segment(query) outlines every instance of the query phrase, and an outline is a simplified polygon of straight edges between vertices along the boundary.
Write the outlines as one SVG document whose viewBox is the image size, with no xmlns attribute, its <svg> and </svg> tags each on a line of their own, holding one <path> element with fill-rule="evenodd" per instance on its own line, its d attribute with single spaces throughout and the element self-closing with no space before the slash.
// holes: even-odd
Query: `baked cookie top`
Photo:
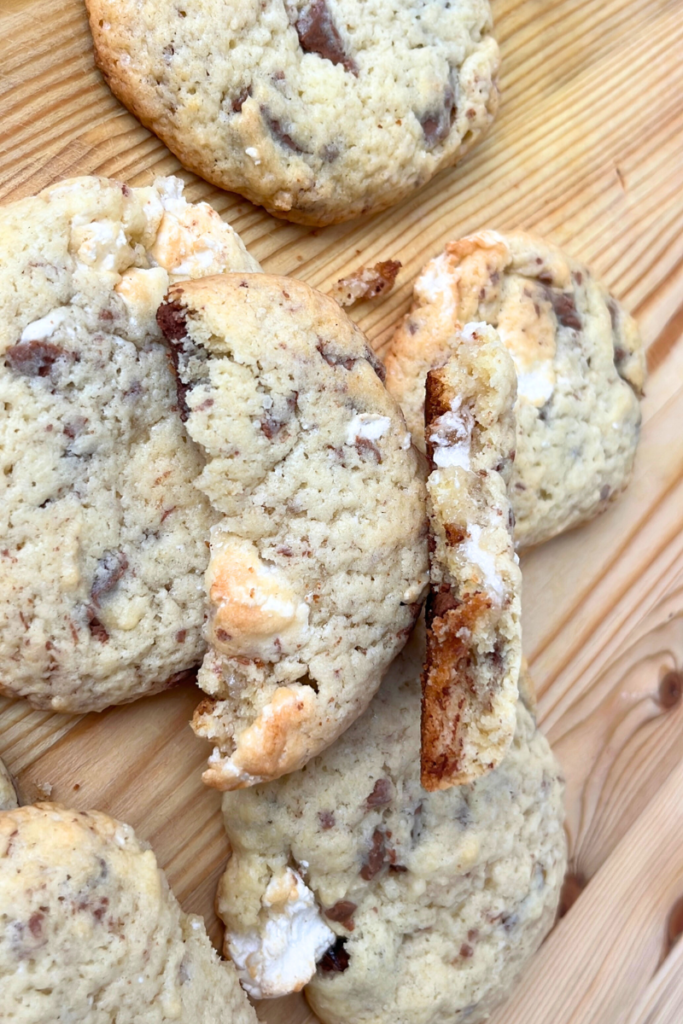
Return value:
<svg viewBox="0 0 683 1024">
<path fill-rule="evenodd" d="M 217 745 L 204 778 L 208 784 L 227 789 L 253 784 L 299 768 L 336 738 L 367 706 L 392 658 L 403 645 L 418 614 L 427 579 L 427 531 L 423 474 L 401 412 L 382 384 L 383 369 L 362 334 L 332 299 L 293 279 L 261 275 L 228 275 L 172 286 L 158 319 L 176 355 L 188 434 L 203 450 L 207 464 L 196 482 L 221 518 L 211 531 L 211 554 L 206 579 L 210 607 L 208 629 L 209 649 L 197 682 L 211 697 L 195 713 L 194 730 Z"/>
<path fill-rule="evenodd" d="M 455 326 L 481 320 L 496 328 L 513 359 L 518 376 L 517 445 L 511 488 L 518 546 L 538 544 L 601 513 L 628 484 L 638 441 L 641 416 L 639 404 L 645 377 L 645 357 L 636 322 L 585 267 L 542 239 L 523 233 L 502 234 L 484 231 L 447 245 L 445 251 L 427 264 L 415 283 L 412 309 L 396 332 L 387 360 L 387 387 L 400 402 L 416 443 L 424 450 L 424 383 L 428 370 L 445 362 L 449 355 Z"/>
<path fill-rule="evenodd" d="M 235 233 L 208 204 L 187 204 L 179 179 L 161 179 L 151 187 L 134 189 L 115 181 L 91 177 L 64 181 L 31 198 L 0 209 L 0 463 L 0 664 L 0 692 L 58 711 L 92 711 L 161 689 L 172 676 L 197 664 L 203 655 L 204 573 L 208 558 L 207 537 L 215 517 L 206 498 L 192 486 L 204 463 L 173 410 L 177 402 L 174 376 L 154 314 L 171 281 L 227 270 L 259 269 Z"/>
<path fill-rule="evenodd" d="M 513 540 L 514 520 L 508 490 L 515 452 L 515 418 L 516 376 L 513 363 L 494 329 L 484 324 L 469 324 L 451 344 L 454 354 L 445 365 L 426 374 L 425 433 L 430 472 L 427 482 L 430 526 L 430 592 L 426 606 L 427 645 L 422 684 L 421 783 L 427 791 L 469 782 L 500 764 L 514 737 L 521 658 L 521 575 Z"/>
<path fill-rule="evenodd" d="M 11 776 L 2 760 L 0 760 L 0 811 L 12 809 L 18 804 L 16 791 Z"/>
<path fill-rule="evenodd" d="M 419 627 L 403 655 L 397 659 L 367 712 L 334 745 L 302 771 L 270 784 L 223 797 L 223 814 L 233 853 L 219 887 L 217 908 L 226 925 L 226 947 L 236 963 L 244 985 L 301 985 L 300 967 L 309 960 L 322 924 L 335 934 L 305 992 L 320 1021 L 383 1024 L 451 1024 L 463 1020 L 478 1024 L 507 992 L 553 922 L 565 867 L 566 845 L 563 827 L 562 784 L 558 765 L 527 707 L 518 703 L 514 741 L 502 765 L 471 784 L 429 794 L 419 785 L 419 679 L 424 653 L 423 632 Z M 317 927 L 311 921 L 311 907 L 317 908 Z"/>
<path fill-rule="evenodd" d="M 21 1024 L 49 1024 L 60 1019 L 92 1024 L 221 1024 L 256 1024 L 256 1015 L 240 989 L 233 965 L 220 961 L 211 945 L 200 917 L 184 915 L 150 849 L 136 838 L 131 828 L 98 812 L 80 812 L 45 803 L 0 813 L 0 985 L 4 1018 Z"/>
<path fill-rule="evenodd" d="M 173 0 L 87 0 L 97 62 L 115 95 L 168 145 L 184 164 L 218 186 L 240 193 L 276 215 L 311 224 L 333 223 L 388 207 L 428 181 L 442 168 L 454 164 L 489 126 L 497 108 L 498 47 L 492 36 L 489 0 L 262 0 L 239 0 L 228 5 L 218 0 L 179 5 Z"/>
</svg>

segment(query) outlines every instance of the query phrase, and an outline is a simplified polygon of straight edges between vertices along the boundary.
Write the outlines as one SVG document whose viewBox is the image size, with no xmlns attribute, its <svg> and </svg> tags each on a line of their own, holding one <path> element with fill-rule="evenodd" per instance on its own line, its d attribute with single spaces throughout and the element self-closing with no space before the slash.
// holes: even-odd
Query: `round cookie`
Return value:
<svg viewBox="0 0 683 1024">
<path fill-rule="evenodd" d="M 626 487 L 632 470 L 641 420 L 639 401 L 645 378 L 645 357 L 636 322 L 584 266 L 540 238 L 521 233 L 505 235 L 484 231 L 453 243 L 426 265 L 415 284 L 412 308 L 396 332 L 387 360 L 387 386 L 401 404 L 416 444 L 424 450 L 424 382 L 428 370 L 445 362 L 451 351 L 455 328 L 479 320 L 494 326 L 513 358 L 518 375 L 517 444 L 510 494 L 516 519 L 515 539 L 520 548 L 538 544 L 601 513 Z"/>
<path fill-rule="evenodd" d="M 509 990 L 553 923 L 565 867 L 566 843 L 563 828 L 562 783 L 558 765 L 527 707 L 518 703 L 516 733 L 508 755 L 498 768 L 471 784 L 429 794 L 421 788 L 419 777 L 419 678 L 424 649 L 421 629 L 395 664 L 366 714 L 332 747 L 302 771 L 271 784 L 223 796 L 223 814 L 233 853 L 219 887 L 217 907 L 227 926 L 226 949 L 234 958 L 243 984 L 299 987 L 304 978 L 292 968 L 310 961 L 313 950 L 310 903 L 317 905 L 319 923 L 334 933 L 305 992 L 323 1024 L 437 1024 L 482 1022 Z M 274 939 L 285 933 L 291 936 L 285 957 Z M 285 884 L 298 877 L 297 890 Z"/>
<path fill-rule="evenodd" d="M 0 814 L 0 984 L 3 1018 L 21 1024 L 51 1024 L 59 1019 L 94 1024 L 256 1024 L 256 1015 L 240 989 L 233 966 L 217 959 L 200 917 L 184 915 L 151 851 L 136 838 L 132 829 L 98 812 L 76 812 L 54 804 L 39 804 Z"/>
<path fill-rule="evenodd" d="M 3 762 L 0 759 L 0 811 L 9 810 L 18 806 L 16 790 L 11 776 Z"/>
<path fill-rule="evenodd" d="M 497 109 L 498 47 L 492 36 L 489 0 L 286 0 L 239 0 L 227 6 L 220 0 L 199 0 L 179 7 L 175 0 L 87 0 L 97 62 L 115 95 L 167 144 L 184 164 L 216 185 L 241 194 L 275 214 L 302 223 L 324 225 L 391 206 L 462 157 L 488 127 Z"/>
<path fill-rule="evenodd" d="M 274 276 L 236 274 L 173 285 L 157 317 L 175 353 L 190 437 L 203 449 L 207 465 L 196 483 L 222 517 L 211 531 L 211 557 L 205 580 L 209 597 L 208 652 L 197 681 L 211 697 L 195 712 L 194 731 L 216 744 L 204 781 L 223 790 L 245 786 L 295 770 L 330 743 L 364 711 L 392 659 L 405 642 L 418 613 L 427 578 L 427 529 L 423 475 L 400 409 L 382 384 L 383 370 L 360 331 L 333 300 L 299 281 Z"/>
<path fill-rule="evenodd" d="M 179 179 L 161 179 L 152 187 L 134 189 L 115 181 L 92 177 L 64 181 L 31 198 L 0 209 L 0 450 L 2 493 L 0 523 L 0 692 L 57 711 L 92 711 L 159 690 L 174 676 L 198 664 L 205 650 L 203 576 L 208 558 L 206 542 L 215 514 L 193 483 L 204 463 L 176 414 L 176 387 L 166 348 L 155 320 L 156 310 L 171 281 L 229 270 L 259 269 L 234 232 L 208 204 L 187 204 Z"/>
</svg>

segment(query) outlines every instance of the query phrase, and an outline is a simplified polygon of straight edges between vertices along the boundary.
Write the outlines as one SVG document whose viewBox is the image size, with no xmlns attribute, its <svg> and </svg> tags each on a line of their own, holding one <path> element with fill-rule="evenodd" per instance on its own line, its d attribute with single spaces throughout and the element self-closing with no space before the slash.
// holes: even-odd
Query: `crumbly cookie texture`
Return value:
<svg viewBox="0 0 683 1024">
<path fill-rule="evenodd" d="M 639 437 L 641 415 L 638 401 L 645 380 L 645 357 L 636 322 L 585 267 L 540 238 L 518 232 L 505 236 L 493 231 L 484 231 L 447 245 L 443 253 L 428 263 L 415 283 L 413 307 L 396 332 L 387 361 L 387 386 L 401 404 L 417 445 L 424 450 L 423 410 L 425 377 L 429 369 L 443 364 L 450 354 L 455 327 L 479 320 L 496 327 L 515 364 L 518 378 L 517 421 L 517 451 L 510 490 L 516 519 L 515 537 L 520 548 L 540 543 L 601 513 L 627 487 Z"/>
<path fill-rule="evenodd" d="M 221 790 L 247 786 L 299 768 L 336 738 L 367 706 L 392 658 L 404 644 L 417 615 L 427 580 L 427 532 L 423 470 L 399 408 L 382 384 L 383 369 L 360 332 L 334 301 L 297 280 L 261 275 L 228 275 L 172 286 L 158 319 L 175 353 L 189 436 L 205 451 L 206 466 L 196 483 L 222 517 L 211 533 L 211 557 L 205 578 L 210 604 L 208 635 L 210 647 L 197 682 L 211 697 L 196 710 L 193 728 L 217 745 L 203 779 Z"/>
<path fill-rule="evenodd" d="M 310 1003 L 324 1024 L 449 1024 L 482 1022 L 509 990 L 553 923 L 565 868 L 566 844 L 563 828 L 562 783 L 559 768 L 531 713 L 519 702 L 513 743 L 501 766 L 470 784 L 431 794 L 421 787 L 419 775 L 419 731 L 420 672 L 424 655 L 423 632 L 419 627 L 407 648 L 395 662 L 367 712 L 333 746 L 303 770 L 266 786 L 224 795 L 223 815 L 233 852 L 218 890 L 217 909 L 226 924 L 226 950 L 240 949 L 250 940 L 254 953 L 239 970 L 244 983 L 257 985 L 269 962 L 268 936 L 280 920 L 267 893 L 288 872 L 297 874 L 318 905 L 318 920 L 335 934 L 305 992 Z M 296 947 L 312 948 L 302 927 Z M 299 986 L 302 975 L 291 973 L 291 988 Z"/>
<path fill-rule="evenodd" d="M 25 1024 L 50 1024 L 58 1020 L 95 1024 L 220 1024 L 256 1024 L 256 1015 L 241 991 L 233 965 L 220 961 L 212 947 L 200 917 L 184 915 L 150 849 L 136 838 L 131 828 L 98 812 L 76 812 L 55 804 L 45 803 L 0 813 L 0 986 L 4 1019 Z"/>
<path fill-rule="evenodd" d="M 235 233 L 208 204 L 187 204 L 179 179 L 160 179 L 151 187 L 134 189 L 115 181 L 91 177 L 64 181 L 31 198 L 0 209 L 0 463 L 0 692 L 59 712 L 89 712 L 159 690 L 171 679 L 199 663 L 205 651 L 203 574 L 208 561 L 207 534 L 217 516 L 193 483 L 204 464 L 174 411 L 177 400 L 173 371 L 154 314 L 171 282 L 228 270 L 259 269 Z"/>
<path fill-rule="evenodd" d="M 87 0 L 97 62 L 114 94 L 191 169 L 222 188 L 240 193 L 275 215 L 310 224 L 328 224 L 384 209 L 430 180 L 441 169 L 455 164 L 490 125 L 498 105 L 497 75 L 499 61 L 488 0 L 238 0 L 227 6 L 220 0 L 198 0 L 183 7 L 172 0 Z"/>
<path fill-rule="evenodd" d="M 9 810 L 18 806 L 16 790 L 11 777 L 4 763 L 0 760 L 0 811 Z"/>
<path fill-rule="evenodd" d="M 378 263 L 372 267 L 362 266 L 350 275 L 338 280 L 328 293 L 342 306 L 346 307 L 354 304 L 358 301 L 376 299 L 392 290 L 397 275 L 402 266 L 399 261 L 387 260 Z"/>
<path fill-rule="evenodd" d="M 447 364 L 426 374 L 425 431 L 430 471 L 427 483 L 430 526 L 430 593 L 427 603 L 427 647 L 423 681 L 421 754 L 421 783 L 427 791 L 470 782 L 499 764 L 509 748 L 515 731 L 521 656 L 521 575 L 513 541 L 514 518 L 507 490 L 515 454 L 515 420 L 516 376 L 514 366 L 496 331 L 485 324 L 467 324 Z"/>
</svg>

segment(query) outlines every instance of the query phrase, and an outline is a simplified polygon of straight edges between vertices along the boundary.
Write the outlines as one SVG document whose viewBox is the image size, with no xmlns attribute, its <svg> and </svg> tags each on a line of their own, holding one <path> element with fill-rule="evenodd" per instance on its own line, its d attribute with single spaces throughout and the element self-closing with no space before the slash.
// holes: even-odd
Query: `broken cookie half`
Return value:
<svg viewBox="0 0 683 1024">
<path fill-rule="evenodd" d="M 444 366 L 427 374 L 425 416 L 427 451 L 431 471 L 427 481 L 430 525 L 430 593 L 427 603 L 427 651 L 423 676 L 421 782 L 428 792 L 471 782 L 500 764 L 513 739 L 521 662 L 520 571 L 514 549 L 514 518 L 507 490 L 515 454 L 515 419 L 516 377 L 513 363 L 494 329 L 481 322 L 467 325 L 452 343 L 454 354 Z"/>
<path fill-rule="evenodd" d="M 196 483 L 220 517 L 211 534 L 206 585 L 209 599 L 208 650 L 197 681 L 208 696 L 196 711 L 192 728 L 215 745 L 203 781 L 222 790 L 246 787 L 298 769 L 340 735 L 367 707 L 393 657 L 403 647 L 419 612 L 427 580 L 427 530 L 423 473 L 400 410 L 383 385 L 383 369 L 360 332 L 334 301 L 296 280 L 257 274 L 232 274 L 172 287 L 157 316 L 178 364 L 179 402 L 188 433 L 204 452 L 205 466 Z"/>
</svg>

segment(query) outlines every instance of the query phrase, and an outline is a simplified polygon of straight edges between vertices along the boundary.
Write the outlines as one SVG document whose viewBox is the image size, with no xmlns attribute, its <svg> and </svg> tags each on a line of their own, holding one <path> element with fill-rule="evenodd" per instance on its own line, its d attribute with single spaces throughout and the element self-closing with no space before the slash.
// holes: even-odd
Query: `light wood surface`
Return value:
<svg viewBox="0 0 683 1024">
<path fill-rule="evenodd" d="M 683 918 L 683 670 L 683 0 L 492 0 L 503 57 L 502 110 L 487 140 L 458 168 L 444 173 L 409 201 L 376 217 L 316 231 L 276 221 L 248 203 L 185 174 L 191 199 L 206 198 L 228 217 L 267 270 L 297 275 L 324 289 L 360 264 L 393 257 L 404 263 L 394 292 L 379 304 L 359 306 L 352 312 L 380 352 L 409 301 L 412 282 L 421 265 L 449 239 L 482 226 L 536 229 L 591 265 L 639 319 L 648 348 L 650 375 L 644 406 L 644 430 L 633 482 L 625 497 L 600 520 L 523 557 L 525 648 L 539 689 L 539 713 L 566 771 L 571 864 L 565 913 L 510 1001 L 494 1018 L 496 1024 L 677 1024 L 683 1021 L 683 943 L 675 943 Z M 228 853 L 220 824 L 218 795 L 203 789 L 198 776 L 206 752 L 186 726 L 197 696 L 187 687 L 98 715 L 67 717 L 32 711 L 22 702 L 0 701 L 0 752 L 17 775 L 25 798 L 47 794 L 78 807 L 98 807 L 130 822 L 152 844 L 185 908 L 203 913 L 215 939 L 221 934 L 212 909 L 215 884 Z M 180 168 L 176 159 L 117 103 L 95 70 L 81 0 L 0 0 L 0 201 L 21 198 L 68 174 L 99 173 L 139 184 Z M 300 995 L 258 1006 L 259 1017 L 271 1024 L 300 1024 L 315 1020 Z"/>
</svg>

